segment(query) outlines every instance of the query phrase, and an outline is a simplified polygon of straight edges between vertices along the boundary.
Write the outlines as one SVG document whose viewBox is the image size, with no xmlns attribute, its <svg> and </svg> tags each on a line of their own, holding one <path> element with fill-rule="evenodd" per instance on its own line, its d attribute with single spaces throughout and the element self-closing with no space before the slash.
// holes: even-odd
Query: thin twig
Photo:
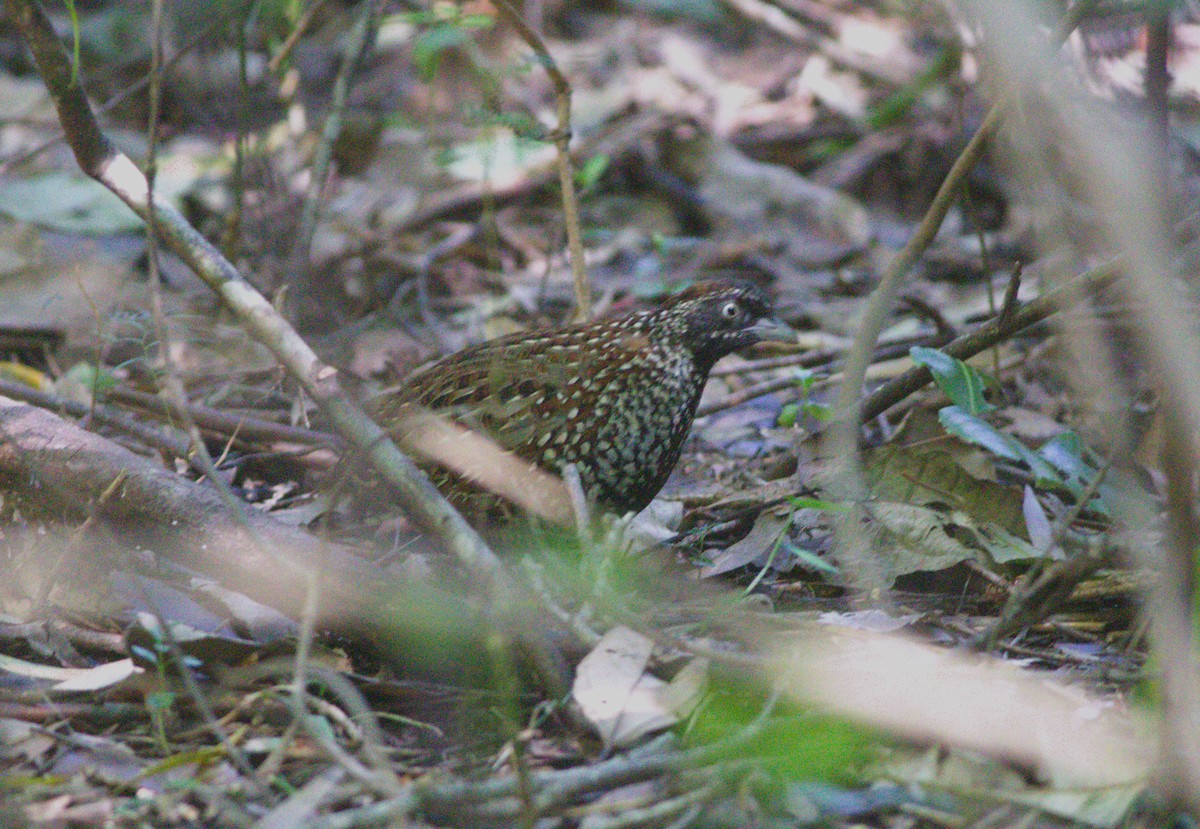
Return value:
<svg viewBox="0 0 1200 829">
<path fill-rule="evenodd" d="M 333 85 L 329 112 L 324 121 L 312 164 L 309 186 L 295 233 L 295 243 L 291 252 L 289 267 L 292 273 L 302 273 L 308 269 L 310 250 L 318 219 L 322 196 L 330 171 L 333 155 L 333 145 L 341 129 L 343 115 L 348 98 L 350 76 L 358 65 L 371 39 L 372 28 L 371 22 L 379 10 L 379 0 L 362 4 L 354 27 L 347 41 L 341 65 Z"/>
<path fill-rule="evenodd" d="M 127 474 L 123 471 L 116 475 L 94 503 L 90 504 L 87 517 L 71 534 L 64 545 L 46 557 L 54 559 L 40 563 L 42 571 L 39 588 L 33 602 L 35 614 L 39 617 L 46 606 L 53 588 L 57 583 L 66 562 L 80 560 L 84 540 L 92 534 L 107 505 L 125 482 Z"/>
<path fill-rule="evenodd" d="M 268 71 L 272 74 L 278 73 L 283 63 L 290 58 L 292 52 L 302 36 L 306 33 L 314 17 L 326 4 L 329 0 L 317 0 L 307 8 L 293 26 L 291 31 L 268 62 Z"/>
<path fill-rule="evenodd" d="M 1007 325 L 1010 318 L 1018 306 L 1018 298 L 1023 270 L 1023 264 L 1017 263 L 1007 285 L 1000 309 L 996 316 L 998 325 L 1002 327 Z"/>
<path fill-rule="evenodd" d="M 227 480 L 220 475 L 197 426 L 188 415 L 186 407 L 186 393 L 172 357 L 171 339 L 163 305 L 161 271 L 159 263 L 159 241 L 163 237 L 158 211 L 149 211 L 146 217 L 147 258 L 150 277 L 150 295 L 156 336 L 164 372 L 164 388 L 169 398 L 173 399 L 182 415 L 183 426 L 190 439 L 188 460 L 199 466 L 211 481 L 231 516 L 246 532 L 249 539 L 265 553 L 267 549 L 253 531 L 247 519 L 245 503 L 234 494 Z M 147 130 L 148 146 L 146 164 L 146 184 L 147 202 L 153 204 L 156 200 L 158 125 L 162 94 L 163 35 L 162 22 L 162 0 L 152 0 L 151 68 L 148 95 L 150 107 Z"/>
<path fill-rule="evenodd" d="M 101 393 L 104 399 L 143 409 L 157 417 L 170 420 L 181 419 L 186 415 L 201 429 L 225 435 L 236 435 L 240 441 L 278 441 L 313 446 L 325 446 L 340 449 L 344 447 L 344 442 L 336 435 L 270 421 L 262 418 L 230 413 L 200 404 L 188 402 L 183 405 L 154 395 L 124 387 L 115 387 Z"/>
<path fill-rule="evenodd" d="M 840 427 L 831 431 L 834 455 L 856 463 L 858 458 L 857 437 L 859 424 L 874 416 L 864 417 L 864 407 L 859 403 L 860 393 L 873 350 L 902 280 L 934 238 L 971 170 L 984 153 L 988 143 L 998 128 L 1004 109 L 998 104 L 993 107 L 946 177 L 916 231 L 888 268 L 868 300 L 853 346 L 848 355 L 843 373 L 845 377 L 836 405 Z"/>
<path fill-rule="evenodd" d="M 571 131 L 571 88 L 569 82 L 559 69 L 540 35 L 530 27 L 508 0 L 495 0 L 495 7 L 516 30 L 518 34 L 534 52 L 550 79 L 555 92 L 557 125 L 549 136 L 557 150 L 557 164 L 570 262 L 574 282 L 578 319 L 585 321 L 591 318 L 591 290 L 585 265 L 579 214 L 570 149 Z"/>
<path fill-rule="evenodd" d="M 46 410 L 67 415 L 77 419 L 87 418 L 123 432 L 151 447 L 177 458 L 189 459 L 190 445 L 186 438 L 139 422 L 128 414 L 103 405 L 90 406 L 29 387 L 23 384 L 0 377 L 0 396 L 22 401 Z M 197 466 L 196 471 L 204 475 L 203 470 Z"/>
<path fill-rule="evenodd" d="M 697 417 L 705 416 L 730 409 L 762 396 L 797 387 L 801 381 L 794 373 L 789 376 L 773 378 L 746 387 L 730 394 L 719 400 L 700 406 L 697 411 Z M 809 359 L 802 362 L 791 356 L 784 358 L 774 358 L 770 361 L 764 360 L 752 365 L 734 366 L 726 374 L 776 367 L 796 366 L 805 368 L 834 363 L 842 353 L 829 351 L 814 355 L 806 355 Z M 940 347 L 943 342 L 939 336 L 917 338 L 879 347 L 873 356 L 872 363 L 894 359 L 906 356 L 914 345 L 925 345 L 931 347 Z M 817 383 L 827 384 L 831 378 L 825 378 Z M 816 383 L 807 390 L 811 393 L 816 390 Z M 767 366 L 767 362 L 772 362 L 773 366 Z"/>
<path fill-rule="evenodd" d="M 965 360 L 1047 318 L 1063 308 L 1071 308 L 1072 300 L 1077 296 L 1102 289 L 1116 280 L 1120 273 L 1120 264 L 1108 263 L 1082 274 L 1068 284 L 1044 294 L 1018 310 L 1005 314 L 1002 307 L 1001 315 L 983 324 L 973 331 L 942 347 L 943 353 L 961 360 Z M 932 381 L 932 374 L 926 366 L 915 366 L 872 392 L 861 404 L 862 423 L 872 419 Z"/>
<path fill-rule="evenodd" d="M 213 737 L 218 741 L 231 763 L 243 776 L 248 786 L 260 791 L 265 791 L 265 787 L 255 774 L 253 766 L 239 745 L 234 742 L 215 714 L 206 695 L 199 686 L 191 666 L 174 634 L 171 621 L 163 614 L 143 582 L 134 579 L 134 583 L 139 590 L 143 601 L 153 614 L 157 627 L 156 633 L 166 647 L 166 652 L 170 654 L 184 688 Z"/>
<path fill-rule="evenodd" d="M 788 367 L 812 368 L 833 364 L 848 351 L 849 344 L 825 347 L 818 351 L 811 351 L 753 360 L 727 365 L 717 365 L 710 373 L 710 378 L 750 373 Z M 943 339 L 938 335 L 921 334 L 895 339 L 879 346 L 872 357 L 872 363 L 883 361 L 906 355 L 913 346 L 926 346 L 936 348 L 944 344 L 949 338 Z"/>
<path fill-rule="evenodd" d="M 1070 546 L 1079 546 L 1065 560 L 1046 565 L 1046 557 L 1028 574 L 1022 587 L 1011 592 L 1001 612 L 994 621 L 973 643 L 990 650 L 1001 638 L 1022 628 L 1038 623 L 1054 613 L 1069 596 L 1076 586 L 1105 562 L 1104 550 L 1097 550 L 1087 543 Z M 1071 526 L 1092 501 L 1118 456 L 1114 452 L 1096 473 L 1071 507 L 1055 519 L 1047 548 L 1041 551 L 1045 557 L 1057 546 L 1067 547 Z"/>
</svg>

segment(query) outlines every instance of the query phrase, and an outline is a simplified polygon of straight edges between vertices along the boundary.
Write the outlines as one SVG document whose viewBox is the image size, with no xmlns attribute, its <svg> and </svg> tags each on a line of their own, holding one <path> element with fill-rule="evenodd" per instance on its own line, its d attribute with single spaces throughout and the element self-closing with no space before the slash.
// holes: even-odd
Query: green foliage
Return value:
<svg viewBox="0 0 1200 829">
<path fill-rule="evenodd" d="M 723 759 L 744 759 L 760 767 L 775 778 L 771 782 L 777 785 L 803 780 L 822 780 L 845 783 L 852 781 L 855 770 L 872 758 L 875 736 L 869 730 L 841 719 L 808 711 L 788 701 L 780 701 L 765 718 L 766 697 L 756 681 L 742 676 L 713 676 L 709 692 L 685 730 L 684 740 L 691 745 L 711 747 Z"/>
<path fill-rule="evenodd" d="M 747 594 L 752 593 L 759 583 L 771 569 L 780 551 L 785 551 L 803 566 L 813 571 L 833 575 L 839 572 L 835 565 L 812 552 L 793 543 L 789 537 L 792 526 L 798 520 L 802 520 L 803 511 L 847 512 L 847 507 L 843 504 L 807 497 L 792 497 L 788 499 L 791 511 L 780 529 L 764 564 L 757 575 L 743 591 Z M 769 516 L 765 513 L 758 518 L 760 522 Z"/>
<path fill-rule="evenodd" d="M 938 411 L 939 420 L 947 432 L 969 443 L 979 446 L 996 455 L 1026 465 L 1033 474 L 1037 485 L 1044 488 L 1066 492 L 1079 499 L 1085 496 L 1099 472 L 1098 468 L 1084 456 L 1089 452 L 1075 433 L 1068 431 L 1051 439 L 1036 450 L 1030 448 L 1014 437 L 1001 431 L 987 421 L 956 406 L 948 406 Z M 1107 503 L 1109 492 L 1107 487 L 1099 485 L 1098 496 L 1090 502 L 1088 507 L 1106 516 L 1109 512 Z"/>
<path fill-rule="evenodd" d="M 839 573 L 839 568 L 828 560 L 821 557 L 815 553 L 785 539 L 782 546 L 802 567 L 815 572 L 833 576 Z"/>
<path fill-rule="evenodd" d="M 976 369 L 964 362 L 937 350 L 918 346 L 910 349 L 910 355 L 914 362 L 929 368 L 937 384 L 950 398 L 955 405 L 971 415 L 985 414 L 996 409 L 984 399 L 986 384 L 984 378 Z"/>
<path fill-rule="evenodd" d="M 816 403 L 808 398 L 817 378 L 810 369 L 800 368 L 797 372 L 797 384 L 804 398 L 797 404 L 787 404 L 781 408 L 777 421 L 778 426 L 788 428 L 795 426 L 801 414 L 808 416 L 820 422 L 827 422 L 833 418 L 832 408 L 825 404 Z"/>
<path fill-rule="evenodd" d="M 414 64 L 421 79 L 427 82 L 433 79 L 436 75 L 442 59 L 446 52 L 463 44 L 469 38 L 464 30 L 455 26 L 438 25 L 418 36 L 413 45 L 412 54 Z"/>
<path fill-rule="evenodd" d="M 509 130 L 513 133 L 516 141 L 533 146 L 533 151 L 539 150 L 546 142 L 547 129 L 529 114 L 521 112 L 508 112 L 491 110 L 475 105 L 466 105 L 462 111 L 467 122 L 477 123 Z M 495 138 L 487 139 L 494 143 L 509 139 L 501 133 Z"/>
<path fill-rule="evenodd" d="M 435 11 L 425 11 L 399 14 L 396 19 L 415 25 L 427 27 L 413 42 L 412 59 L 420 77 L 428 83 L 435 77 L 446 53 L 468 43 L 471 31 L 489 28 L 495 24 L 491 16 L 479 14 L 464 14 L 456 7 L 440 7 Z"/>
<path fill-rule="evenodd" d="M 957 43 L 944 45 L 938 54 L 918 76 L 908 85 L 896 91 L 868 112 L 866 121 L 870 130 L 875 131 L 891 126 L 907 114 L 928 89 L 953 73 L 959 65 L 961 53 Z"/>
<path fill-rule="evenodd" d="M 1044 458 L 1012 436 L 1002 432 L 988 422 L 956 405 L 951 405 L 938 411 L 939 421 L 948 432 L 965 441 L 974 444 L 1006 459 L 1026 464 L 1034 475 L 1038 485 L 1051 488 L 1064 488 L 1063 483 L 1053 466 Z"/>
<path fill-rule="evenodd" d="M 782 521 L 770 512 L 761 513 L 750 536 L 755 535 L 760 525 L 774 532 L 775 536 L 766 560 L 759 572 L 744 591 L 747 595 L 753 592 L 760 582 L 772 568 L 781 550 L 786 551 L 809 569 L 835 575 L 838 571 L 834 565 L 811 552 L 792 543 L 789 537 L 793 525 L 806 510 L 823 511 L 844 511 L 845 506 L 813 498 L 789 498 L 789 505 L 793 508 Z"/>
<path fill-rule="evenodd" d="M 494 24 L 494 20 L 491 16 L 482 14 L 463 14 L 459 8 L 442 4 L 436 10 L 409 12 L 397 14 L 394 18 L 403 22 L 418 26 L 429 26 L 434 27 L 442 25 L 460 27 L 464 29 L 480 29 L 489 28 Z"/>
<path fill-rule="evenodd" d="M 929 368 L 936 383 L 955 404 L 939 410 L 939 420 L 948 432 L 965 441 L 981 447 L 1003 458 L 1025 464 L 1034 475 L 1038 486 L 1066 491 L 1077 497 L 1082 496 L 1098 473 L 1098 469 L 1084 458 L 1085 448 L 1074 433 L 1068 431 L 1048 441 L 1038 450 L 1031 449 L 1012 436 L 1002 432 L 981 417 L 997 409 L 984 398 L 987 383 L 984 375 L 966 363 L 934 349 L 915 347 L 910 350 L 912 360 Z M 1091 506 L 1106 514 L 1107 508 L 1099 498 Z"/>
<path fill-rule="evenodd" d="M 804 509 L 813 509 L 823 511 L 844 513 L 849 510 L 846 505 L 828 501 L 822 499 L 807 497 L 790 497 L 788 500 L 789 505 L 795 510 Z"/>
<path fill-rule="evenodd" d="M 1066 431 L 1046 442 L 1037 450 L 1037 454 L 1044 459 L 1061 474 L 1064 487 L 1077 497 L 1082 496 L 1100 472 L 1096 465 L 1085 458 L 1089 453 L 1088 449 L 1074 432 Z M 1090 507 L 1104 514 L 1108 514 L 1107 502 L 1109 493 L 1108 487 L 1101 485 L 1099 489 L 1099 497 L 1091 502 Z"/>
<path fill-rule="evenodd" d="M 798 159 L 801 164 L 820 164 L 841 155 L 855 145 L 854 141 L 842 138 L 818 138 L 807 143 L 802 148 L 798 148 Z"/>
<path fill-rule="evenodd" d="M 175 703 L 177 696 L 174 692 L 164 691 L 148 693 L 145 698 L 147 707 L 156 710 L 161 713 L 169 710 Z"/>
<path fill-rule="evenodd" d="M 99 369 L 94 364 L 81 362 L 74 365 L 66 373 L 64 378 L 95 394 L 101 394 L 117 386 L 119 381 L 108 371 L 104 369 Z"/>
<path fill-rule="evenodd" d="M 819 404 L 811 401 L 801 404 L 801 409 L 803 413 L 821 422 L 827 422 L 833 420 L 833 411 L 831 407 L 825 404 Z"/>
<path fill-rule="evenodd" d="M 576 182 L 582 192 L 594 189 L 610 166 L 611 160 L 606 154 L 598 154 L 589 158 L 576 172 Z"/>
</svg>

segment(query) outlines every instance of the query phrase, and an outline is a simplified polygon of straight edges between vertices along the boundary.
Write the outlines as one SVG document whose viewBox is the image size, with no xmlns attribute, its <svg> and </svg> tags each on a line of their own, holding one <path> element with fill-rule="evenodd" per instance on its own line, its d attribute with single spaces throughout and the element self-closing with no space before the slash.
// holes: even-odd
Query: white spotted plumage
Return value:
<svg viewBox="0 0 1200 829">
<path fill-rule="evenodd" d="M 382 399 L 375 408 L 382 423 L 388 422 L 388 412 L 409 403 L 420 404 L 484 433 L 505 448 L 556 473 L 572 462 L 578 467 L 585 491 L 601 504 L 617 511 L 640 510 L 659 491 L 678 459 L 710 369 L 717 359 L 758 339 L 751 327 L 770 316 L 765 298 L 751 287 L 708 284 L 694 287 L 655 310 L 635 312 L 623 318 L 578 325 L 544 333 L 512 335 L 465 349 L 415 373 L 399 392 Z M 479 495 L 444 470 L 436 470 L 435 483 Z M 735 303 L 740 315 L 729 316 L 729 303 Z"/>
</svg>

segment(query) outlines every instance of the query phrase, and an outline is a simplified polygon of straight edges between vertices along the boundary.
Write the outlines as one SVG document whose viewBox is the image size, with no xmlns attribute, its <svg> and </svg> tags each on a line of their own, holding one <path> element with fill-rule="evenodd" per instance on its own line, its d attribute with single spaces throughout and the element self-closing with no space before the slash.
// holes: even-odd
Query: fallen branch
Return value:
<svg viewBox="0 0 1200 829">
<path fill-rule="evenodd" d="M 114 534 L 118 542 L 136 549 L 148 549 L 236 587 L 243 593 L 296 619 L 300 616 L 306 594 L 302 567 L 322 572 L 328 601 L 325 624 L 349 617 L 370 618 L 384 573 L 344 547 L 323 543 L 309 533 L 281 524 L 258 510 L 245 510 L 244 518 L 232 515 L 215 487 L 188 480 L 103 437 L 87 431 L 47 411 L 0 396 L 0 490 L 17 499 L 25 515 L 70 524 L 86 520 L 94 513 Z M 122 475 L 124 480 L 111 496 L 102 498 L 107 487 Z"/>
</svg>

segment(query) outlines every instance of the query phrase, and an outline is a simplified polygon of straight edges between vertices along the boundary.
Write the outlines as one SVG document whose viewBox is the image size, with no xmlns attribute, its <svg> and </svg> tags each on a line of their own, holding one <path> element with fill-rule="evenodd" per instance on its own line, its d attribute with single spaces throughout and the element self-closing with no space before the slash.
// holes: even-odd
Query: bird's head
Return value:
<svg viewBox="0 0 1200 829">
<path fill-rule="evenodd" d="M 664 330 L 691 350 L 700 364 L 709 367 L 721 358 L 737 350 L 761 341 L 796 342 L 796 332 L 773 315 L 769 302 L 761 290 L 750 284 L 701 283 L 682 292 L 663 305 L 654 315 L 661 316 Z"/>
</svg>

